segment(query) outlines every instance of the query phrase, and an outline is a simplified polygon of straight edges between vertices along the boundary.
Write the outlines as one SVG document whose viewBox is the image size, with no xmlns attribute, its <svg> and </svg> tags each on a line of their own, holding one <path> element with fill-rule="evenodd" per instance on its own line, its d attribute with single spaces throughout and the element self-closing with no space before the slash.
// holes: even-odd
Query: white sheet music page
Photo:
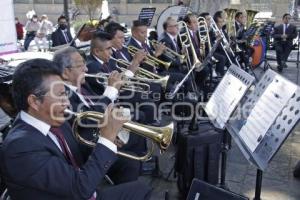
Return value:
<svg viewBox="0 0 300 200">
<path fill-rule="evenodd" d="M 276 118 L 292 96 L 295 92 L 298 86 L 291 84 L 280 76 L 276 76 L 273 81 L 269 84 L 264 92 L 256 103 L 256 104 L 251 111 L 245 123 L 241 129 L 239 133 L 240 136 L 251 151 L 254 152 L 257 147 L 273 123 Z"/>
<path fill-rule="evenodd" d="M 224 77 L 211 97 L 208 103 L 206 104 L 205 109 L 206 112 L 210 118 L 210 120 L 215 120 L 220 126 L 220 128 L 224 128 L 225 125 L 235 108 L 240 100 L 243 96 L 247 88 L 247 86 L 240 80 L 231 74 L 230 73 L 226 73 Z"/>
</svg>

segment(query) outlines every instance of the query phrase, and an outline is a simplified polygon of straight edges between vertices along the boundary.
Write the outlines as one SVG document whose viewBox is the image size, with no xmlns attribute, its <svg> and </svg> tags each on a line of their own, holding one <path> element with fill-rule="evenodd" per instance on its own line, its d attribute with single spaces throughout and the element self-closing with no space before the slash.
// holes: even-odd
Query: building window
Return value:
<svg viewBox="0 0 300 200">
<path fill-rule="evenodd" d="M 53 0 L 34 0 L 33 2 L 36 4 L 52 4 L 53 2 Z"/>
<path fill-rule="evenodd" d="M 128 3 L 150 3 L 150 0 L 127 0 Z"/>
<path fill-rule="evenodd" d="M 108 0 L 108 3 L 120 3 L 120 0 Z"/>
<path fill-rule="evenodd" d="M 19 3 L 20 4 L 28 4 L 30 0 L 14 0 L 13 2 L 17 4 Z"/>
<path fill-rule="evenodd" d="M 152 0 L 152 3 L 172 3 L 172 0 Z"/>
</svg>

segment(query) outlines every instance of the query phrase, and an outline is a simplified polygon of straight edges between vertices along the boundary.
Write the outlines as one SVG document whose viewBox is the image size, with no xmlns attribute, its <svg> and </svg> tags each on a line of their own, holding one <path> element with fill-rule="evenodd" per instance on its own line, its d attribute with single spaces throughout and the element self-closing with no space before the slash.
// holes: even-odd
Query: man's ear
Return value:
<svg viewBox="0 0 300 200">
<path fill-rule="evenodd" d="M 36 97 L 35 95 L 31 94 L 30 94 L 27 99 L 27 100 L 29 107 L 36 111 L 38 111 L 41 104 L 41 100 Z"/>
<path fill-rule="evenodd" d="M 63 70 L 62 76 L 63 80 L 68 80 L 69 78 L 70 69 L 67 68 Z"/>
</svg>

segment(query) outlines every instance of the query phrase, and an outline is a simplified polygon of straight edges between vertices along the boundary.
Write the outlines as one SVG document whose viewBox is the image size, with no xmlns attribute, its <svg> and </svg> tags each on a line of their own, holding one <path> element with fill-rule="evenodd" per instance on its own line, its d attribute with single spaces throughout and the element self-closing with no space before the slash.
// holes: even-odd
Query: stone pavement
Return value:
<svg viewBox="0 0 300 200">
<path fill-rule="evenodd" d="M 300 179 L 293 178 L 293 168 L 300 159 L 300 124 L 299 124 L 289 136 L 275 156 L 263 174 L 262 191 L 261 196 L 263 200 L 300 200 Z M 230 190 L 241 195 L 248 197 L 249 199 L 253 199 L 255 190 L 256 172 L 256 168 L 249 163 L 244 157 L 236 144 L 232 141 L 232 147 L 228 154 L 226 182 Z M 162 176 L 160 177 L 143 176 L 140 179 L 147 182 L 154 187 L 154 190 L 151 199 L 159 200 L 163 200 L 165 196 L 165 191 L 168 191 L 169 199 L 182 199 L 178 191 L 176 184 L 176 179 L 171 176 L 168 181 L 164 180 L 173 166 L 174 160 L 173 156 L 174 152 L 174 147 L 172 147 L 159 159 Z M 295 83 L 297 82 L 297 69 L 295 63 L 289 62 L 288 67 L 283 69 L 282 75 Z M 255 71 L 259 78 L 263 73 L 261 68 L 257 68 Z M 276 69 L 276 63 L 273 61 L 268 62 L 275 71 Z"/>
</svg>

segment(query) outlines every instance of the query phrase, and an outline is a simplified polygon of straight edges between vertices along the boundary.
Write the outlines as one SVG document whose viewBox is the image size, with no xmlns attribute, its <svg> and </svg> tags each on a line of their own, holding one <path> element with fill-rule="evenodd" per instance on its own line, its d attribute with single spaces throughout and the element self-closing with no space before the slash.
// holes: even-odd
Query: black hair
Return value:
<svg viewBox="0 0 300 200">
<path fill-rule="evenodd" d="M 134 20 L 132 23 L 132 29 L 142 26 L 148 26 L 147 21 L 145 20 Z"/>
<path fill-rule="evenodd" d="M 97 48 L 97 41 L 99 41 L 104 42 L 112 40 L 112 36 L 108 33 L 103 31 L 98 31 L 94 33 L 91 41 L 91 50 Z"/>
<path fill-rule="evenodd" d="M 60 72 L 57 65 L 53 62 L 49 60 L 37 58 L 38 59 L 32 59 L 19 64 L 16 70 L 13 75 L 12 91 L 12 95 L 14 100 L 15 105 L 18 111 L 22 110 L 27 111 L 29 106 L 27 99 L 29 95 L 34 94 L 39 97 L 43 95 L 48 92 L 49 88 L 45 85 L 43 83 L 46 78 L 52 75 L 56 75 L 60 76 Z"/>
<path fill-rule="evenodd" d="M 62 15 L 60 17 L 59 15 L 57 22 L 58 22 L 62 19 L 63 19 L 67 20 L 66 16 Z"/>
<path fill-rule="evenodd" d="M 237 13 L 236 11 L 235 18 L 235 19 L 241 16 L 242 15 L 244 14 L 240 11 L 238 11 Z"/>
<path fill-rule="evenodd" d="M 206 12 L 201 13 L 199 16 L 205 18 L 205 17 L 210 15 L 210 13 Z"/>
<path fill-rule="evenodd" d="M 282 18 L 283 19 L 287 16 L 289 15 L 292 16 L 288 13 L 285 13 Z"/>
<path fill-rule="evenodd" d="M 125 33 L 127 32 L 127 29 L 119 24 L 119 23 L 114 22 L 110 22 L 109 25 L 108 23 L 104 29 L 104 31 L 111 35 L 111 37 L 114 37 L 116 35 L 117 31 L 121 31 Z"/>
<path fill-rule="evenodd" d="M 191 22 L 190 18 L 191 20 L 191 17 L 196 16 L 194 13 L 190 13 L 186 15 L 183 19 L 184 22 L 189 23 Z"/>
<path fill-rule="evenodd" d="M 223 11 L 218 11 L 214 14 L 213 19 L 217 24 L 218 22 L 217 18 L 218 20 L 218 18 L 222 18 Z"/>
</svg>

